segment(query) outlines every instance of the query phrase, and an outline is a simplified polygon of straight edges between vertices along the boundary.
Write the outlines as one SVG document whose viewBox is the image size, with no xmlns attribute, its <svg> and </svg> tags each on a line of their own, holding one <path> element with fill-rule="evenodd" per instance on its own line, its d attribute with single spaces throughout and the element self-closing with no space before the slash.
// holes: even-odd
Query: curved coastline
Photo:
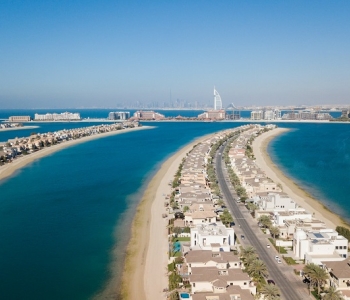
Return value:
<svg viewBox="0 0 350 300">
<path fill-rule="evenodd" d="M 285 192 L 301 206 L 310 212 L 314 213 L 314 217 L 324 222 L 326 226 L 335 229 L 339 225 L 348 227 L 348 225 L 341 217 L 324 206 L 321 202 L 314 198 L 307 192 L 298 185 L 290 178 L 284 174 L 272 160 L 267 151 L 268 144 L 276 137 L 281 134 L 288 132 L 291 129 L 281 128 L 277 128 L 256 138 L 253 143 L 253 149 L 257 164 L 261 169 L 265 171 L 266 175 L 277 183 L 281 183 L 284 192 Z"/>
<path fill-rule="evenodd" d="M 131 131 L 148 129 L 152 129 L 152 126 L 141 126 L 143 127 L 128 128 L 123 130 L 115 131 L 93 135 L 74 140 L 72 140 L 45 148 L 29 155 L 23 156 L 17 159 L 12 162 L 0 167 L 0 181 L 10 176 L 17 170 L 23 167 L 36 160 L 68 147 L 93 140 L 114 135 L 126 133 Z"/>
<path fill-rule="evenodd" d="M 164 206 L 165 196 L 171 192 L 171 188 L 168 183 L 173 180 L 175 174 L 182 160 L 193 147 L 195 145 L 213 134 L 209 134 L 196 139 L 182 148 L 162 164 L 159 170 L 152 179 L 148 185 L 137 208 L 132 224 L 130 240 L 127 247 L 121 286 L 118 292 L 121 299 L 157 299 L 166 298 L 163 289 L 168 287 L 167 266 L 168 261 L 167 222 L 167 218 L 162 218 L 162 213 L 167 213 Z M 114 286 L 114 293 L 116 292 L 117 286 Z M 107 294 L 113 294 L 112 290 Z"/>
</svg>

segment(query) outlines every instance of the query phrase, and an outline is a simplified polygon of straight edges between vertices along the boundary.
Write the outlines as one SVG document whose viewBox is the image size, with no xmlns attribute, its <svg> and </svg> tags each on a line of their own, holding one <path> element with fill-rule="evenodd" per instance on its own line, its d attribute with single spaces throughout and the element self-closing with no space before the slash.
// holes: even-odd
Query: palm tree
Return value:
<svg viewBox="0 0 350 300">
<path fill-rule="evenodd" d="M 263 286 L 262 287 L 260 291 L 264 296 L 264 299 L 269 300 L 275 300 L 279 299 L 280 293 L 278 287 L 273 284 L 267 284 Z"/>
<path fill-rule="evenodd" d="M 258 259 L 257 255 L 255 254 L 251 254 L 247 256 L 244 259 L 245 268 L 247 269 L 253 262 L 254 261 Z"/>
<path fill-rule="evenodd" d="M 271 234 L 273 236 L 274 240 L 278 234 L 279 236 L 280 231 L 278 227 L 274 226 L 271 226 L 269 229 Z"/>
<path fill-rule="evenodd" d="M 262 260 L 257 259 L 253 261 L 252 261 L 250 265 L 248 267 L 247 272 L 249 275 L 250 276 L 257 280 L 258 280 L 263 277 L 267 277 L 268 276 L 268 272 L 267 268 L 265 264 Z"/>
<path fill-rule="evenodd" d="M 344 299 L 340 291 L 337 291 L 335 287 L 330 287 L 329 289 L 322 299 L 325 300 L 344 300 Z"/>
<path fill-rule="evenodd" d="M 241 253 L 241 257 L 243 258 L 244 261 L 248 256 L 254 255 L 255 257 L 257 256 L 256 251 L 256 249 L 254 247 L 250 246 L 246 246 L 246 247 L 242 249 Z"/>
<path fill-rule="evenodd" d="M 307 264 L 303 269 L 304 274 L 308 277 L 310 281 L 310 286 L 309 284 L 310 289 L 309 291 L 310 293 L 312 283 L 313 284 L 317 284 L 318 292 L 318 296 L 320 293 L 320 289 L 322 284 L 326 282 L 329 276 L 326 270 L 313 263 L 309 263 L 311 264 Z"/>
<path fill-rule="evenodd" d="M 266 228 L 271 226 L 272 223 L 270 217 L 266 215 L 261 215 L 263 216 L 259 217 L 258 221 Z"/>
</svg>

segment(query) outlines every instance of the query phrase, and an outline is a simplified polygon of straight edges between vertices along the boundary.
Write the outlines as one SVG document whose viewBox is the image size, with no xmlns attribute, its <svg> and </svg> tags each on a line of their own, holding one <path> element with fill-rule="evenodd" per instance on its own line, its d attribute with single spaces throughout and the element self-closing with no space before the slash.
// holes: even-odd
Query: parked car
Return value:
<svg viewBox="0 0 350 300">
<path fill-rule="evenodd" d="M 267 244 L 267 248 L 270 248 L 270 246 L 271 245 Z"/>
<path fill-rule="evenodd" d="M 310 282 L 311 281 L 307 278 L 304 278 L 303 281 L 303 283 L 305 283 L 309 284 Z"/>
<path fill-rule="evenodd" d="M 277 261 L 278 264 L 282 263 L 282 262 L 279 258 Z"/>
<path fill-rule="evenodd" d="M 241 239 L 243 239 L 244 241 L 245 237 L 244 235 L 243 235 L 241 235 Z"/>
<path fill-rule="evenodd" d="M 272 284 L 275 285 L 275 284 L 274 280 L 270 279 L 268 280 L 267 281 L 268 284 Z"/>
<path fill-rule="evenodd" d="M 279 260 L 279 256 L 275 256 L 275 260 Z"/>
</svg>

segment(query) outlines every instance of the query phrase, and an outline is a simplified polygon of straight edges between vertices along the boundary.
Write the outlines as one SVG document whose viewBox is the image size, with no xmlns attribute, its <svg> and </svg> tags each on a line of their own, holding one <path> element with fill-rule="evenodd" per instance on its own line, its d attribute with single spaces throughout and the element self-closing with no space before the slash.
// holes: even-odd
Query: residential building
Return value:
<svg viewBox="0 0 350 300">
<path fill-rule="evenodd" d="M 261 110 L 257 110 L 259 111 L 252 111 L 251 114 L 251 120 L 262 120 L 263 118 L 263 111 Z"/>
<path fill-rule="evenodd" d="M 305 259 L 305 263 L 314 263 L 319 264 L 323 261 L 339 261 L 343 260 L 347 258 L 348 246 L 348 240 L 344 237 L 338 234 L 339 233 L 332 229 L 321 229 L 318 231 L 310 231 L 308 232 L 298 228 L 294 235 L 293 244 L 293 251 L 295 256 L 300 259 Z"/>
<path fill-rule="evenodd" d="M 215 246 L 219 247 L 220 251 L 224 251 L 229 252 L 234 245 L 235 242 L 234 237 L 234 228 L 227 228 L 220 222 L 209 224 L 201 224 L 197 225 L 191 229 L 191 248 L 195 250 L 211 250 Z"/>
<path fill-rule="evenodd" d="M 111 120 L 126 120 L 130 118 L 130 112 L 126 111 L 122 111 L 120 112 L 110 112 L 108 116 L 108 119 Z"/>
<path fill-rule="evenodd" d="M 27 122 L 31 121 L 31 117 L 29 116 L 10 116 L 9 118 L 9 122 Z"/>
<path fill-rule="evenodd" d="M 80 114 L 79 113 L 75 113 L 66 112 L 62 113 L 59 114 L 57 113 L 37 114 L 36 112 L 34 119 L 36 121 L 66 121 L 77 120 L 81 120 Z"/>
</svg>

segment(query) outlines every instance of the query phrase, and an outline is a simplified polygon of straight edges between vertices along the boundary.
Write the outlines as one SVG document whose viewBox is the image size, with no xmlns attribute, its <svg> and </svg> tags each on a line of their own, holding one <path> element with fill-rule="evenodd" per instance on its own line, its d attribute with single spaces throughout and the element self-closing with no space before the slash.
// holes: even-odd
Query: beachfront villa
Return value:
<svg viewBox="0 0 350 300">
<path fill-rule="evenodd" d="M 267 211 L 282 210 L 282 211 L 296 209 L 298 206 L 295 201 L 290 198 L 287 194 L 283 193 L 267 192 L 267 197 L 261 197 L 259 194 L 252 198 L 253 202 L 257 205 L 259 210 Z"/>
<path fill-rule="evenodd" d="M 243 289 L 248 290 L 248 292 L 254 295 L 256 294 L 256 287 L 247 274 L 242 271 L 242 269 L 220 269 L 216 267 L 192 267 L 191 272 L 189 276 L 189 280 L 191 285 L 191 290 L 193 294 L 206 292 L 222 294 L 223 293 L 227 293 L 227 288 L 230 286 L 237 286 Z"/>
<path fill-rule="evenodd" d="M 229 252 L 235 243 L 234 236 L 234 228 L 228 228 L 220 222 L 216 223 L 206 224 L 201 224 L 197 225 L 191 229 L 191 248 L 194 250 L 212 250 L 213 246 L 218 247 L 219 251 Z"/>
<path fill-rule="evenodd" d="M 287 220 L 312 220 L 312 214 L 306 211 L 302 208 L 298 208 L 300 209 L 293 209 L 281 211 L 282 210 L 274 210 L 273 215 L 273 223 L 277 226 L 283 226 Z"/>
<path fill-rule="evenodd" d="M 211 267 L 216 267 L 220 269 L 240 269 L 242 265 L 239 256 L 233 253 L 234 252 L 230 252 L 214 251 L 218 248 L 213 247 L 212 250 L 193 250 L 186 253 L 184 257 L 184 261 L 188 266 L 188 271 L 191 272 L 192 268 Z"/>
<path fill-rule="evenodd" d="M 255 299 L 253 295 L 251 294 L 249 290 L 245 289 L 243 289 L 239 286 L 234 285 L 230 285 L 228 286 L 227 286 L 219 292 L 213 293 L 201 293 L 193 294 L 192 296 L 192 300 L 253 300 Z"/>
<path fill-rule="evenodd" d="M 217 214 L 212 210 L 198 210 L 200 211 L 186 212 L 185 215 L 185 225 L 190 227 L 205 223 L 212 223 L 216 222 L 217 216 Z"/>
<path fill-rule="evenodd" d="M 322 261 L 323 268 L 327 270 L 328 273 L 330 278 L 329 281 L 329 285 L 334 287 L 341 292 L 341 293 L 345 300 L 350 299 L 350 264 L 349 260 L 344 260 L 342 261 Z"/>
<path fill-rule="evenodd" d="M 312 231 L 308 232 L 298 228 L 294 235 L 293 244 L 293 250 L 295 257 L 301 259 L 305 259 L 305 263 L 310 263 L 321 264 L 321 262 L 330 261 L 342 261 L 347 258 L 348 248 L 348 241 L 344 236 L 339 235 L 337 231 L 330 229 L 321 229 L 318 231 Z"/>
</svg>

